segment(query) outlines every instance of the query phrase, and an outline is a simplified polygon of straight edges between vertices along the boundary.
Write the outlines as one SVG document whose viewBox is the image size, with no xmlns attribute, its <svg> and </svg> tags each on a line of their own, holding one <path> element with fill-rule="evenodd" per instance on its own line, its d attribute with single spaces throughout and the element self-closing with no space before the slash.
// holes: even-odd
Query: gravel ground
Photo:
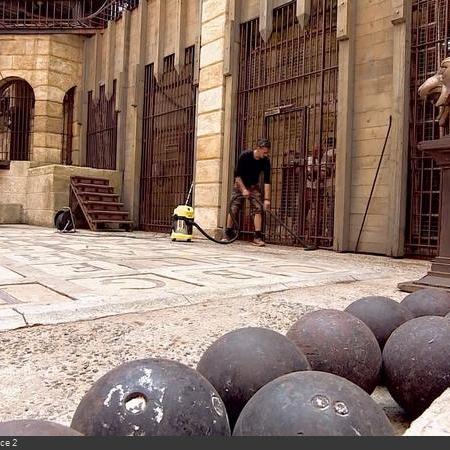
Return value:
<svg viewBox="0 0 450 450">
<path fill-rule="evenodd" d="M 366 295 L 387 295 L 399 300 L 405 295 L 396 289 L 397 282 L 413 279 L 424 272 L 424 264 L 399 264 L 387 259 L 387 263 L 395 267 L 388 278 L 305 288 L 254 297 L 228 299 L 137 314 L 124 315 L 95 320 L 50 326 L 39 326 L 0 333 L 0 383 L 2 394 L 2 407 L 0 411 L 0 420 L 9 420 L 23 418 L 37 418 L 51 420 L 68 425 L 79 402 L 92 383 L 109 370 L 125 361 L 156 356 L 174 359 L 194 367 L 209 344 L 228 331 L 245 326 L 258 326 L 270 328 L 283 333 L 302 315 L 315 309 L 327 307 L 343 309 L 352 301 Z M 408 424 L 401 411 L 384 388 L 377 388 L 373 396 L 384 408 L 395 427 L 397 434 L 402 434 Z"/>
</svg>

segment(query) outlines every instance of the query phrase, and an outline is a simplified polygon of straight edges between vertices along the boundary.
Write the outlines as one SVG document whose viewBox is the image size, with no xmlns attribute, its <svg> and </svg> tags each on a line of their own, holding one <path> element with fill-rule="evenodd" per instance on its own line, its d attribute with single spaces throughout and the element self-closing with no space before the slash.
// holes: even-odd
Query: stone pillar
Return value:
<svg viewBox="0 0 450 450">
<path fill-rule="evenodd" d="M 228 2 L 224 0 L 203 0 L 201 6 L 201 39 L 199 89 L 197 108 L 197 132 L 195 172 L 194 176 L 195 184 L 194 204 L 196 211 L 196 219 L 205 229 L 214 230 L 218 227 L 220 214 L 222 182 L 227 182 L 228 174 L 222 174 L 222 163 L 224 156 L 225 85 L 224 72 L 225 48 L 226 44 L 225 33 L 228 10 Z"/>
</svg>

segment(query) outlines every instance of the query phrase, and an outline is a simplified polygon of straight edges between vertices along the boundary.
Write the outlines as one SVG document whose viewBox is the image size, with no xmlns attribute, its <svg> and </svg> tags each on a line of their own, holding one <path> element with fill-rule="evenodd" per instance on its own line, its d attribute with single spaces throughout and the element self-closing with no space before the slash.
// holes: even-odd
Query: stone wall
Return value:
<svg viewBox="0 0 450 450">
<path fill-rule="evenodd" d="M 63 207 L 69 206 L 70 180 L 70 176 L 81 176 L 107 178 L 110 182 L 110 186 L 114 187 L 116 192 L 120 192 L 121 186 L 121 177 L 119 172 L 115 171 L 94 169 L 83 167 L 56 165 L 46 165 L 29 169 L 26 181 L 26 200 L 23 215 L 24 222 L 32 225 L 53 226 L 54 213 Z"/>
<path fill-rule="evenodd" d="M 0 40 L 0 68 L 1 78 L 18 77 L 28 82 L 34 90 L 35 100 L 35 114 L 33 126 L 33 139 L 31 153 L 31 160 L 39 164 L 56 163 L 61 163 L 62 133 L 63 129 L 62 112 L 62 106 L 65 93 L 74 86 L 81 86 L 81 77 L 83 38 L 78 36 L 70 35 L 1 35 Z M 79 159 L 77 155 L 79 130 L 78 126 L 74 126 L 74 134 L 75 160 Z"/>
<path fill-rule="evenodd" d="M 0 170 L 0 223 L 25 223 L 33 225 L 53 226 L 54 213 L 61 208 L 69 205 L 70 181 L 71 176 L 82 176 L 107 178 L 115 189 L 115 192 L 120 192 L 122 181 L 120 173 L 116 171 L 94 169 L 83 167 L 56 165 L 51 164 L 39 166 L 27 161 L 12 161 L 9 170 Z"/>
<path fill-rule="evenodd" d="M 30 161 L 11 161 L 9 170 L 0 170 L 0 223 L 23 223 L 24 217 L 23 211 L 27 201 L 26 193 L 27 191 L 27 184 L 28 170 L 30 166 Z"/>
</svg>

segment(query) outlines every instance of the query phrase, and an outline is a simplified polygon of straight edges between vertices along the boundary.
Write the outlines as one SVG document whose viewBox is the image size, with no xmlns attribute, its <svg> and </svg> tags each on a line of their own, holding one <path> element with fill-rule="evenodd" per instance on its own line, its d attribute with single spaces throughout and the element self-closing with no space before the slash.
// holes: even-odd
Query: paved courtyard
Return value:
<svg viewBox="0 0 450 450">
<path fill-rule="evenodd" d="M 43 418 L 69 424 L 78 402 L 92 383 L 108 370 L 125 361 L 153 356 L 176 359 L 194 367 L 207 346 L 218 337 L 233 329 L 246 326 L 263 326 L 285 333 L 297 318 L 306 312 L 321 308 L 343 309 L 354 300 L 366 295 L 386 295 L 399 300 L 405 295 L 397 290 L 396 283 L 421 277 L 429 267 L 427 262 L 406 259 L 398 260 L 375 256 L 333 253 L 325 251 L 307 252 L 297 248 L 271 246 L 261 249 L 242 242 L 223 247 L 200 239 L 191 244 L 173 243 L 165 236 L 148 233 L 92 233 L 84 230 L 73 234 L 60 234 L 51 229 L 16 225 L 0 226 L 0 381 L 2 400 L 0 420 L 19 418 Z M 378 388 L 374 395 L 394 422 L 398 433 L 402 433 L 406 425 L 399 409 L 384 388 Z"/>
</svg>

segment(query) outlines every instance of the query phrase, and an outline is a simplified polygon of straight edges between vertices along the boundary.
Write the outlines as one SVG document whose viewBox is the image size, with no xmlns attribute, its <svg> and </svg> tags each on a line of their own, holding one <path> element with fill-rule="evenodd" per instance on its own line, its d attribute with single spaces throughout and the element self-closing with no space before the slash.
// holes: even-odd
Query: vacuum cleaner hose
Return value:
<svg viewBox="0 0 450 450">
<path fill-rule="evenodd" d="M 263 211 L 264 211 L 272 217 L 277 222 L 302 246 L 307 250 L 316 250 L 318 247 L 307 245 L 300 236 L 299 236 L 283 222 L 271 211 L 267 209 L 265 209 L 263 203 L 257 198 L 253 197 L 253 200 L 257 202 L 261 206 Z M 235 226 L 236 234 L 232 239 L 228 240 L 218 240 L 211 236 L 202 229 L 201 226 L 194 221 L 192 224 L 199 230 L 202 235 L 213 242 L 226 245 L 234 242 L 238 239 L 239 235 L 239 224 L 236 219 L 231 210 L 231 201 L 228 210 L 229 214 L 232 219 Z M 243 195 L 241 198 L 245 198 Z"/>
</svg>

